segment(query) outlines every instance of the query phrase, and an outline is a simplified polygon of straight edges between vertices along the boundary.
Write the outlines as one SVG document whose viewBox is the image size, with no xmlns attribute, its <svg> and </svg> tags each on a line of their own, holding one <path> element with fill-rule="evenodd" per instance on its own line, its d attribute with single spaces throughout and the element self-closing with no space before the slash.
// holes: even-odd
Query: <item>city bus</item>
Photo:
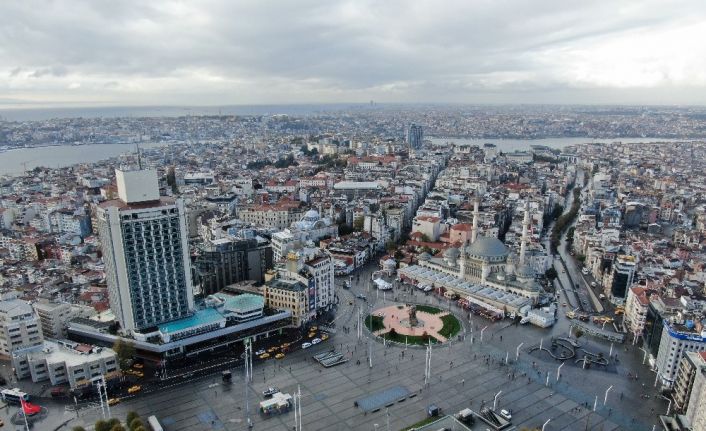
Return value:
<svg viewBox="0 0 706 431">
<path fill-rule="evenodd" d="M 20 399 L 25 401 L 29 401 L 29 396 L 27 393 L 23 392 L 18 388 L 12 389 L 4 389 L 0 391 L 0 395 L 3 401 L 7 403 L 20 404 Z"/>
<path fill-rule="evenodd" d="M 153 431 L 164 431 L 163 427 L 161 425 L 156 416 L 153 415 L 148 417 L 148 423 L 150 427 L 151 427 Z"/>
</svg>

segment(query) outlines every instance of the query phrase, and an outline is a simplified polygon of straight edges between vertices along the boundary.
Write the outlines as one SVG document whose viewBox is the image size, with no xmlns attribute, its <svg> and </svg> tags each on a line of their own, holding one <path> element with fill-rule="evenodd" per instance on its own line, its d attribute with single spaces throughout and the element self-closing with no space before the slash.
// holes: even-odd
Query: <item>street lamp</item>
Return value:
<svg viewBox="0 0 706 431">
<path fill-rule="evenodd" d="M 493 410 L 496 410 L 497 404 L 497 400 L 500 395 L 502 392 L 502 390 L 495 395 L 494 400 L 493 406 Z"/>
<path fill-rule="evenodd" d="M 643 348 L 639 348 L 642 352 L 643 350 L 644 355 L 643 356 L 643 361 L 642 363 L 644 366 L 648 352 Z"/>
<path fill-rule="evenodd" d="M 557 372 L 557 374 L 556 379 L 558 383 L 560 376 L 560 371 L 564 364 L 564 362 L 562 362 L 562 364 L 558 367 Z"/>
<path fill-rule="evenodd" d="M 671 399 L 662 395 L 659 395 L 659 397 L 664 399 L 668 401 L 668 405 L 667 409 L 666 416 L 669 416 L 671 411 L 671 407 L 672 401 Z"/>
<path fill-rule="evenodd" d="M 605 393 L 604 401 L 604 405 L 606 405 L 607 401 L 607 399 L 609 392 L 613 387 L 613 385 L 609 386 L 611 387 L 608 387 Z"/>
<path fill-rule="evenodd" d="M 516 351 L 516 361 L 518 361 L 519 357 L 519 351 L 522 346 L 523 346 L 524 342 L 522 342 L 517 346 Z"/>
<path fill-rule="evenodd" d="M 544 431 L 545 431 L 545 428 L 547 425 L 551 420 L 552 419 L 548 419 L 543 425 L 541 430 Z"/>
<path fill-rule="evenodd" d="M 482 343 L 483 339 L 483 335 L 484 331 L 488 328 L 487 324 L 485 327 L 481 329 L 481 333 L 480 340 Z"/>
</svg>

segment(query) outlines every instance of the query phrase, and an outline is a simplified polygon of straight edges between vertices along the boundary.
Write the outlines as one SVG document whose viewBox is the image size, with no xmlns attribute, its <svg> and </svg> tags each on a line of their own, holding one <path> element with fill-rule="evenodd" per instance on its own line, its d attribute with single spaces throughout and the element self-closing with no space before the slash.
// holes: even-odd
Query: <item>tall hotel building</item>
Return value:
<svg viewBox="0 0 706 431">
<path fill-rule="evenodd" d="M 184 205 L 182 200 L 160 196 L 156 170 L 116 170 L 116 176 L 119 199 L 107 201 L 100 204 L 97 212 L 111 308 L 124 332 L 143 331 L 163 323 L 186 317 L 192 314 L 194 307 Z"/>
</svg>

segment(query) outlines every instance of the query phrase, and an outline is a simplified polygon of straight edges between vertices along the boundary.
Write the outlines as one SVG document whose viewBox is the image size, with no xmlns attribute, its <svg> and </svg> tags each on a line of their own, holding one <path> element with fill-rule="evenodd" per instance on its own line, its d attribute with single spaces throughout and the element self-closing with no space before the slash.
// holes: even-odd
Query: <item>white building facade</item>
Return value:
<svg viewBox="0 0 706 431">
<path fill-rule="evenodd" d="M 183 200 L 159 196 L 156 174 L 147 176 L 144 171 L 121 171 L 117 170 L 119 199 L 101 203 L 97 210 L 111 308 L 124 331 L 137 331 L 189 316 L 193 312 L 194 305 L 188 244 L 188 235 Z"/>
</svg>

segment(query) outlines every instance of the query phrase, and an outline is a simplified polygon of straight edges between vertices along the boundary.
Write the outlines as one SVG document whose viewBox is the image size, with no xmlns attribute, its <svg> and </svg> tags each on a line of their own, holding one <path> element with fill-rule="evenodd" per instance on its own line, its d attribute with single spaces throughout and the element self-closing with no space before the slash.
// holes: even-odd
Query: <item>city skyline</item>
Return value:
<svg viewBox="0 0 706 431">
<path fill-rule="evenodd" d="M 706 95 L 705 48 L 698 43 L 706 34 L 705 5 L 688 1 L 668 5 L 660 2 L 594 3 L 579 6 L 550 1 L 519 5 L 503 2 L 485 3 L 446 3 L 443 8 L 428 2 L 372 4 L 368 2 L 286 3 L 264 6 L 249 2 L 232 3 L 215 1 L 196 5 L 122 4 L 112 5 L 44 3 L 39 7 L 18 2 L 0 5 L 0 21 L 6 30 L 0 36 L 0 75 L 5 77 L 0 86 L 0 108 L 76 106 L 141 106 L 336 103 L 408 103 L 651 104 L 701 104 Z"/>
</svg>

